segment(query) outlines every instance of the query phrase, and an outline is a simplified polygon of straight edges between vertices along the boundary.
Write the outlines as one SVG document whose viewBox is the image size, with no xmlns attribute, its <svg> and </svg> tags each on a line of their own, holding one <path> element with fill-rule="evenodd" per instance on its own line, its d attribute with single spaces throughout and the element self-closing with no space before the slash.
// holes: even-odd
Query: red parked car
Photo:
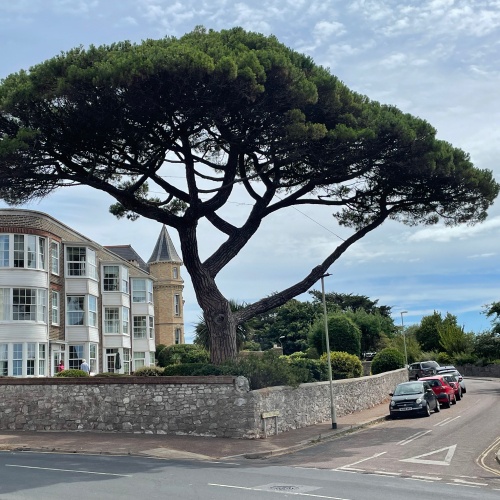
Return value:
<svg viewBox="0 0 500 500">
<path fill-rule="evenodd" d="M 452 386 L 455 392 L 455 396 L 457 401 L 460 401 L 462 397 L 462 389 L 458 380 L 454 375 L 446 373 L 441 374 L 445 380 Z"/>
<path fill-rule="evenodd" d="M 441 406 L 449 408 L 451 404 L 456 404 L 457 401 L 454 388 L 445 380 L 443 376 L 439 375 L 429 377 L 425 377 L 418 379 L 421 381 L 428 381 L 428 382 L 435 394 Z"/>
</svg>

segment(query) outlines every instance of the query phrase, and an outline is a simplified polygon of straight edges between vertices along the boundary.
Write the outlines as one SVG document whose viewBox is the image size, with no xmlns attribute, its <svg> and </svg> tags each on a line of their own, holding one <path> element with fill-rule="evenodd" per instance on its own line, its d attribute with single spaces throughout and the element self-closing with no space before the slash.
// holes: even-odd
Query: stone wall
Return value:
<svg viewBox="0 0 500 500">
<path fill-rule="evenodd" d="M 457 370 L 465 377 L 500 377 L 500 364 L 495 364 L 484 366 L 477 366 L 469 364 L 468 365 L 456 366 Z"/>
<path fill-rule="evenodd" d="M 274 433 L 276 422 L 280 432 L 328 421 L 330 417 L 330 399 L 329 382 L 303 384 L 297 388 L 273 387 L 249 392 L 248 382 L 244 377 L 220 377 L 143 377 L 66 379 L 62 378 L 16 379 L 0 378 L 0 429 L 12 430 L 129 432 L 136 433 L 191 435 L 239 438 L 258 438 L 264 436 L 263 413 L 278 414 L 276 418 L 266 418 L 267 431 Z M 374 406 L 388 399 L 388 395 L 398 383 L 406 380 L 406 373 L 404 369 L 373 376 L 332 382 L 337 417 Z"/>
</svg>

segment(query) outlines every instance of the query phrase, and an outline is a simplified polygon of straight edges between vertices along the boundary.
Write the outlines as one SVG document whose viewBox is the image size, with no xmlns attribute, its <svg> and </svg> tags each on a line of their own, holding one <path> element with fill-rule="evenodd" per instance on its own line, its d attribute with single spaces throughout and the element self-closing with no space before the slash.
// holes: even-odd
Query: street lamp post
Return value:
<svg viewBox="0 0 500 500">
<path fill-rule="evenodd" d="M 329 341 L 328 326 L 327 312 L 325 296 L 324 285 L 324 278 L 331 275 L 327 273 L 321 276 L 322 297 L 324 318 L 325 335 L 327 355 L 328 373 L 329 381 L 330 401 L 331 411 L 332 429 L 336 429 L 337 427 L 336 411 L 334 403 L 333 390 L 332 369 L 331 366 L 331 358 Z"/>
<path fill-rule="evenodd" d="M 408 360 L 407 353 L 406 338 L 404 328 L 404 326 L 403 315 L 409 312 L 407 311 L 402 311 L 400 312 L 401 316 L 401 322 L 403 339 L 404 343 L 404 347 L 405 361 L 406 367 L 408 367 Z"/>
</svg>

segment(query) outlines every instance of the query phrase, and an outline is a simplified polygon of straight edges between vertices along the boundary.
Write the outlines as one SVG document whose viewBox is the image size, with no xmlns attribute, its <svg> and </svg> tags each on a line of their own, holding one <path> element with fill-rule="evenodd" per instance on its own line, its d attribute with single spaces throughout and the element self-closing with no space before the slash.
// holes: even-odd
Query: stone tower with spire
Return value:
<svg viewBox="0 0 500 500">
<path fill-rule="evenodd" d="M 156 344 L 171 345 L 185 343 L 183 311 L 184 303 L 182 294 L 184 286 L 184 282 L 181 276 L 181 268 L 183 264 L 173 244 L 165 225 L 164 224 L 152 254 L 148 262 L 149 272 L 157 280 L 154 285 L 155 332 Z"/>
</svg>

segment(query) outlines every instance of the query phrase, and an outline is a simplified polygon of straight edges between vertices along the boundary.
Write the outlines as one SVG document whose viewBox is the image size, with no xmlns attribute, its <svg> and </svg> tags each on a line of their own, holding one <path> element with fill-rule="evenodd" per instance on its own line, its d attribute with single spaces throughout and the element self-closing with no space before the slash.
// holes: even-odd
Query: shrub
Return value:
<svg viewBox="0 0 500 500">
<path fill-rule="evenodd" d="M 305 374 L 306 378 L 300 380 L 300 383 L 303 383 L 328 380 L 327 364 L 317 359 L 310 359 L 298 356 L 294 357 L 292 353 L 289 357 L 288 361 L 292 368 L 297 371 L 297 375 Z"/>
<path fill-rule="evenodd" d="M 66 369 L 56 374 L 55 377 L 63 377 L 67 378 L 78 377 L 89 377 L 89 374 L 85 371 L 78 369 Z"/>
<path fill-rule="evenodd" d="M 468 364 L 474 364 L 478 361 L 478 357 L 476 355 L 467 353 L 462 353 L 454 355 L 453 360 L 454 360 L 453 364 L 456 365 L 462 366 Z"/>
<path fill-rule="evenodd" d="M 180 364 L 170 365 L 164 368 L 163 373 L 164 376 L 204 376 L 233 374 L 227 371 L 226 367 L 203 363 L 182 363 Z"/>
<path fill-rule="evenodd" d="M 192 344 L 178 344 L 165 347 L 159 354 L 158 361 L 158 365 L 161 367 L 165 367 L 173 364 L 194 363 L 209 363 L 209 353 L 202 347 Z"/>
<path fill-rule="evenodd" d="M 104 372 L 94 375 L 97 377 L 105 377 L 109 378 L 116 377 L 126 377 L 130 375 L 126 374 L 125 374 L 113 372 Z"/>
<path fill-rule="evenodd" d="M 164 344 L 158 344 L 155 349 L 155 359 L 158 359 L 159 357 L 160 352 L 165 348 L 166 348 L 166 345 Z"/>
<path fill-rule="evenodd" d="M 376 354 L 372 361 L 371 368 L 372 374 L 377 374 L 402 368 L 405 366 L 405 362 L 404 355 L 398 350 L 391 348 L 385 348 Z"/>
<path fill-rule="evenodd" d="M 310 377 L 307 369 L 303 367 L 293 367 L 286 358 L 285 356 L 281 357 L 272 351 L 266 351 L 262 356 L 250 355 L 226 362 L 223 366 L 228 368 L 227 374 L 237 376 L 245 376 L 249 381 L 250 387 L 252 390 L 266 387 L 284 385 L 295 387 Z"/>
<path fill-rule="evenodd" d="M 359 357 L 361 349 L 361 331 L 357 325 L 346 315 L 341 313 L 334 313 L 328 317 L 328 330 L 330 346 L 331 351 L 345 352 L 355 355 Z M 317 321 L 313 326 L 309 338 L 309 344 L 322 354 L 326 351 L 326 345 L 324 321 Z"/>
<path fill-rule="evenodd" d="M 448 353 L 444 352 L 439 352 L 435 359 L 441 366 L 449 365 L 453 364 L 453 358 Z"/>
<path fill-rule="evenodd" d="M 350 378 L 357 378 L 361 376 L 363 372 L 362 364 L 360 360 L 357 356 L 344 352 L 335 351 L 330 354 L 332 371 L 332 378 L 336 380 Z M 327 364 L 327 354 L 323 354 L 321 357 L 321 361 L 325 364 L 326 370 L 328 369 Z"/>
<path fill-rule="evenodd" d="M 134 376 L 140 376 L 151 377 L 160 376 L 164 375 L 164 369 L 160 367 L 154 366 L 144 366 L 139 368 L 133 372 Z"/>
</svg>

